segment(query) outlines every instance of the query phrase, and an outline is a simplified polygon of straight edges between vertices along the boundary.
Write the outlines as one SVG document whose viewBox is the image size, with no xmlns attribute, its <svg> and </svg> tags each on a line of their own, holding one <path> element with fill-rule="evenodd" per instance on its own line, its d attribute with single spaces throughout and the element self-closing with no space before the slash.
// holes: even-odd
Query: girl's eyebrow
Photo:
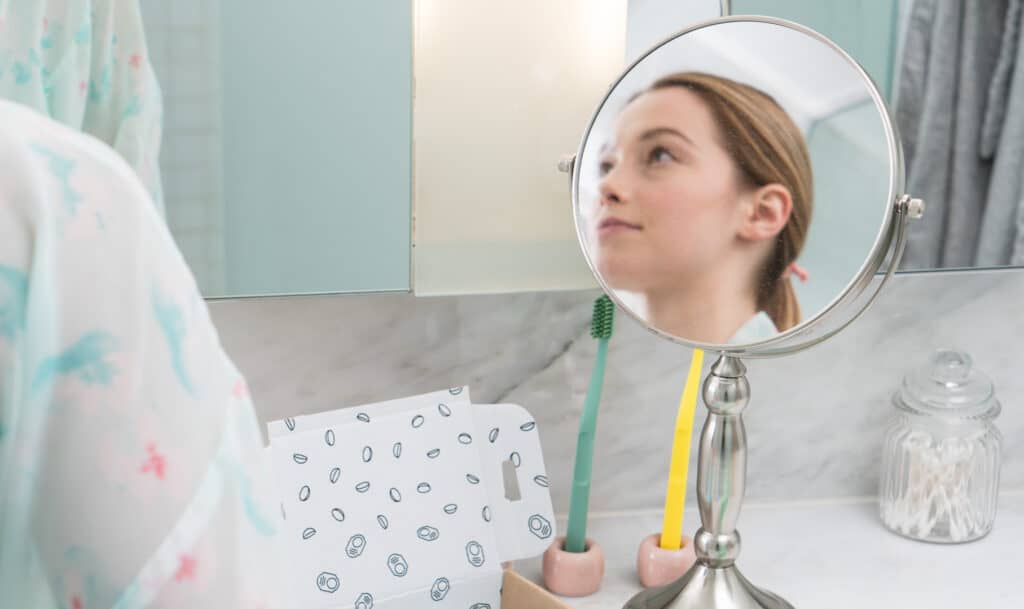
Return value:
<svg viewBox="0 0 1024 609">
<path fill-rule="evenodd" d="M 683 140 L 692 147 L 696 147 L 696 146 L 692 139 L 683 133 L 671 127 L 655 127 L 644 132 L 638 137 L 638 141 L 648 140 L 664 134 L 673 135 Z"/>
<path fill-rule="evenodd" d="M 643 132 L 637 139 L 637 141 L 644 141 L 652 139 L 660 135 L 671 135 L 681 139 L 690 146 L 696 148 L 694 141 L 685 134 L 671 127 L 655 127 Z M 607 151 L 610 143 L 606 142 L 598 149 L 599 156 L 603 156 Z"/>
</svg>

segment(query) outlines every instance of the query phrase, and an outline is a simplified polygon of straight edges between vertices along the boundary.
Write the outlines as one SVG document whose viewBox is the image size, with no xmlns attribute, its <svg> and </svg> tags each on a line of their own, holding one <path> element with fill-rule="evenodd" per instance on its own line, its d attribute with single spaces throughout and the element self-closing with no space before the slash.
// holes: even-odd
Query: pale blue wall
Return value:
<svg viewBox="0 0 1024 609">
<path fill-rule="evenodd" d="M 888 99 L 893 77 L 893 58 L 898 36 L 898 3 L 890 0 L 732 0 L 732 14 L 760 14 L 794 21 L 817 31 L 836 42 L 864 67 Z"/>
<path fill-rule="evenodd" d="M 410 285 L 411 202 L 412 26 L 410 0 L 355 2 L 304 0 L 300 3 L 265 0 L 224 0 L 221 5 L 227 295 L 356 291 L 408 290 Z"/>
<path fill-rule="evenodd" d="M 799 261 L 809 268 L 810 278 L 806 284 L 793 280 L 804 314 L 816 312 L 831 302 L 853 278 L 870 253 L 884 219 L 889 213 L 888 197 L 890 162 L 884 126 L 874 103 L 867 101 L 832 115 L 812 127 L 806 138 L 814 169 L 814 192 L 812 225 Z"/>
</svg>

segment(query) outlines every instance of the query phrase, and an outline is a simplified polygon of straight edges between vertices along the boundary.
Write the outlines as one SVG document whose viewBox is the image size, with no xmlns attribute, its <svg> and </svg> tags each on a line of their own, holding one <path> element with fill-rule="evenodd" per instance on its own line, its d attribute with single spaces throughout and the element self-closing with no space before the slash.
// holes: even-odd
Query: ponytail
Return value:
<svg viewBox="0 0 1024 609">
<path fill-rule="evenodd" d="M 804 282 L 808 277 L 806 271 L 796 264 L 795 259 L 798 253 L 795 249 L 793 241 L 780 234 L 776 241 L 773 254 L 761 270 L 757 298 L 758 307 L 767 314 L 779 332 L 783 332 L 799 324 L 802 320 L 802 313 L 791 278 L 795 274 Z"/>
<path fill-rule="evenodd" d="M 802 318 L 800 306 L 792 282 L 788 276 L 784 276 L 777 279 L 761 305 L 762 310 L 769 316 L 779 332 L 783 332 L 799 324 Z"/>
</svg>

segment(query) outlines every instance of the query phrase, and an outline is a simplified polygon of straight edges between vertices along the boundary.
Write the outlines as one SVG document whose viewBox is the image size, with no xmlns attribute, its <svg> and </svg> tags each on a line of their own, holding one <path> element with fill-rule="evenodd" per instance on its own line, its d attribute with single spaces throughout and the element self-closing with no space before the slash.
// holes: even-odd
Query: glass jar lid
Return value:
<svg viewBox="0 0 1024 609">
<path fill-rule="evenodd" d="M 972 358 L 966 353 L 954 350 L 938 350 L 932 354 L 927 365 L 909 373 L 903 378 L 902 385 L 894 400 L 897 406 L 916 414 L 921 414 L 980 420 L 992 420 L 1000 413 L 1001 407 L 995 396 L 994 385 L 989 377 L 972 366 Z"/>
</svg>

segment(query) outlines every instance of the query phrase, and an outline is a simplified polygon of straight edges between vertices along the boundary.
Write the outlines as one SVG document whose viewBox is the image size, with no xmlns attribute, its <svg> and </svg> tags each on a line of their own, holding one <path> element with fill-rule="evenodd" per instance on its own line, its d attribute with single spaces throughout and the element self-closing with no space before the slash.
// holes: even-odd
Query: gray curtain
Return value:
<svg viewBox="0 0 1024 609">
<path fill-rule="evenodd" d="M 908 182 L 906 191 L 925 200 L 928 207 L 923 222 L 912 222 L 903 267 L 921 269 L 1010 264 L 1014 245 L 1024 238 L 1017 225 L 1024 224 L 1024 208 L 1021 204 L 1021 175 L 1024 171 L 1024 73 L 1024 59 L 1018 58 L 1021 0 L 915 0 L 905 28 L 895 115 L 904 145 Z M 1019 248 L 1024 257 L 1024 242 Z"/>
<path fill-rule="evenodd" d="M 976 265 L 991 266 L 1011 264 L 1017 265 L 1024 264 L 1024 45 L 1020 44 L 1022 0 L 1011 0 L 1009 8 L 1002 52 L 990 89 L 990 105 L 983 129 L 982 154 L 994 157 L 993 175 L 978 244 Z"/>
</svg>

